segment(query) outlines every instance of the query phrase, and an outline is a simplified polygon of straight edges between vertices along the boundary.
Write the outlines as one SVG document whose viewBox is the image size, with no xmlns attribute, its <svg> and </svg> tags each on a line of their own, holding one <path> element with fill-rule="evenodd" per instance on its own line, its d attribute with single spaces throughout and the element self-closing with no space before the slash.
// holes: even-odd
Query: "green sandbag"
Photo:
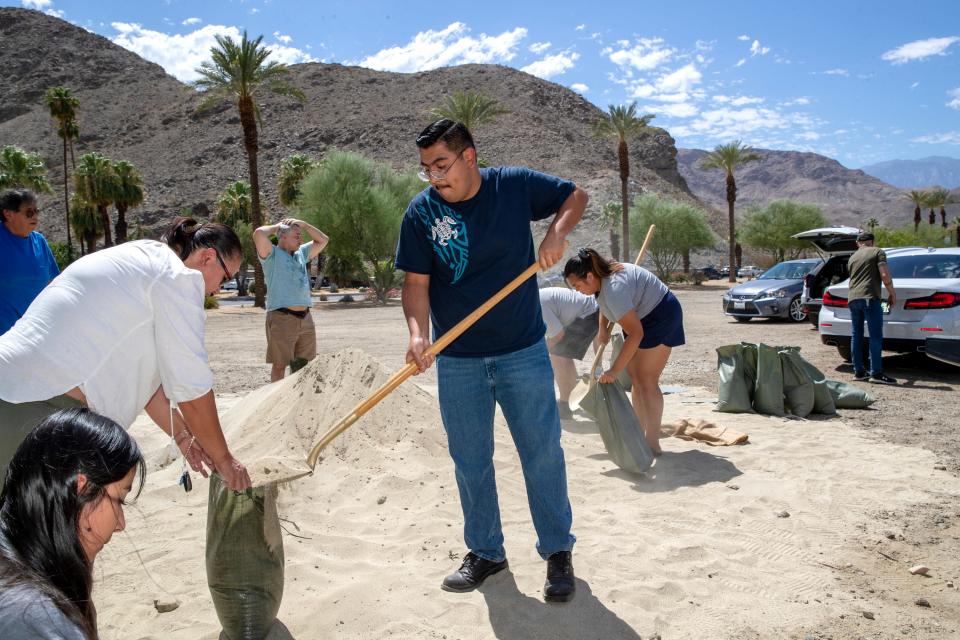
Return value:
<svg viewBox="0 0 960 640">
<path fill-rule="evenodd" d="M 605 448 L 618 467 L 632 473 L 643 473 L 652 466 L 654 456 L 646 440 L 644 433 L 625 391 L 618 381 L 609 384 L 597 383 L 591 387 L 580 406 L 592 416 L 597 423 Z"/>
<path fill-rule="evenodd" d="M 836 407 L 833 396 L 827 385 L 827 381 L 824 374 L 821 371 L 798 354 L 799 363 L 804 369 L 808 377 L 812 380 L 814 388 L 814 406 L 813 413 L 819 414 L 830 415 L 836 414 Z"/>
<path fill-rule="evenodd" d="M 846 382 L 831 380 L 826 380 L 826 385 L 830 392 L 834 400 L 836 408 L 841 409 L 862 409 L 867 407 L 875 402 L 875 398 L 866 391 Z"/>
<path fill-rule="evenodd" d="M 615 362 L 623 347 L 624 343 L 624 339 L 622 333 L 616 333 L 611 338 L 611 343 L 612 353 L 610 363 Z M 617 379 L 625 391 L 630 392 L 632 389 L 632 380 L 625 369 L 618 374 Z"/>
<path fill-rule="evenodd" d="M 783 392 L 785 408 L 791 414 L 800 417 L 805 417 L 812 413 L 815 407 L 814 383 L 801 362 L 802 358 L 799 354 L 799 347 L 786 347 L 779 350 L 783 379 Z"/>
<path fill-rule="evenodd" d="M 284 579 L 284 557 L 281 533 L 276 505 L 277 486 L 259 487 L 236 493 L 224 487 L 218 474 L 213 474 L 210 483 L 208 506 L 206 552 L 207 580 L 217 615 L 223 628 L 221 640 L 265 640 L 273 625 L 281 603 Z"/>
<path fill-rule="evenodd" d="M 719 380 L 717 411 L 735 413 L 753 413 L 752 402 L 752 381 L 747 375 L 747 365 L 745 361 L 742 346 L 733 344 L 720 347 L 716 349 L 718 360 L 717 368 Z"/>
<path fill-rule="evenodd" d="M 757 345 L 744 344 L 745 347 L 755 347 L 757 355 L 757 370 L 754 389 L 753 406 L 757 412 L 770 415 L 785 416 L 784 397 L 784 383 L 782 367 L 777 347 L 772 347 L 761 343 Z"/>
</svg>

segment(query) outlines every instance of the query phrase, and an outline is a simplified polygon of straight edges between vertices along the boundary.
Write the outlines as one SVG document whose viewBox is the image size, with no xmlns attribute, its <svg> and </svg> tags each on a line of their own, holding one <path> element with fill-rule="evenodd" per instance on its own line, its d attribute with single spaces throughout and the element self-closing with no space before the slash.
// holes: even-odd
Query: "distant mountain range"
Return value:
<svg viewBox="0 0 960 640">
<path fill-rule="evenodd" d="M 900 226 L 912 220 L 913 205 L 907 200 L 903 191 L 859 170 L 848 169 L 835 160 L 818 154 L 804 152 L 755 149 L 762 159 L 742 166 L 735 174 L 738 188 L 737 211 L 741 216 L 750 205 L 764 205 L 774 200 L 787 199 L 819 205 L 830 224 L 863 226 L 867 219 L 875 218 L 885 226 Z M 707 152 L 699 149 L 678 149 L 678 168 L 692 192 L 699 198 L 722 211 L 726 211 L 726 197 L 724 175 L 720 170 L 705 171 L 699 168 L 699 162 Z"/>
<path fill-rule="evenodd" d="M 932 156 L 915 160 L 892 160 L 861 167 L 864 172 L 897 187 L 907 189 L 916 189 L 934 186 L 940 186 L 949 189 L 960 188 L 960 159 L 941 156 Z"/>
</svg>

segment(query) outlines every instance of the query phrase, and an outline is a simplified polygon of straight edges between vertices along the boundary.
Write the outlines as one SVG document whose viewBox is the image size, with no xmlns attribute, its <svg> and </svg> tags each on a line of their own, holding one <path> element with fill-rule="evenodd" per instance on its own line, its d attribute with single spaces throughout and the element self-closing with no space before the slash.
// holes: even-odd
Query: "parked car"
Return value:
<svg viewBox="0 0 960 640">
<path fill-rule="evenodd" d="M 786 318 L 799 323 L 807 319 L 800 299 L 805 275 L 822 263 L 821 259 L 803 259 L 782 262 L 766 271 L 756 279 L 735 286 L 723 294 L 723 310 L 726 315 L 733 317 L 739 322 L 747 322 L 756 317 L 775 317 Z"/>
<path fill-rule="evenodd" d="M 743 278 L 755 278 L 761 275 L 765 271 L 758 267 L 751 265 L 747 265 L 739 268 L 737 272 L 738 277 Z"/>
<path fill-rule="evenodd" d="M 884 310 L 883 350 L 899 352 L 923 352 L 927 350 L 927 339 L 932 338 L 942 359 L 950 361 L 950 348 L 960 345 L 952 341 L 960 340 L 960 248 L 919 249 L 911 248 L 887 251 L 887 261 L 896 294 L 895 307 Z M 822 343 L 836 347 L 841 357 L 849 361 L 851 357 L 851 324 L 848 306 L 849 281 L 829 287 L 824 294 L 819 319 L 819 330 Z M 866 339 L 861 347 L 867 349 Z"/>
<path fill-rule="evenodd" d="M 695 270 L 703 275 L 705 279 L 710 280 L 714 280 L 721 279 L 722 275 L 719 270 L 712 266 L 708 266 Z"/>
<path fill-rule="evenodd" d="M 237 283 L 235 279 L 231 279 L 221 284 L 223 285 L 219 288 L 223 291 L 236 291 L 238 288 Z"/>
</svg>

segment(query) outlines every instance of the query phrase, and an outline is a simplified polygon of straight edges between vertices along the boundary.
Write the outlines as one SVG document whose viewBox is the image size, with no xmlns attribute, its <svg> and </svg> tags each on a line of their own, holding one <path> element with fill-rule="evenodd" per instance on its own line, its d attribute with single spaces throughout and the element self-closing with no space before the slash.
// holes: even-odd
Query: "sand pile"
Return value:
<svg viewBox="0 0 960 640">
<path fill-rule="evenodd" d="M 370 355 L 358 349 L 346 349 L 333 354 L 320 356 L 294 375 L 252 392 L 222 416 L 225 434 L 235 456 L 246 464 L 255 484 L 282 481 L 308 472 L 307 455 L 325 432 L 384 383 L 394 372 L 387 369 Z M 382 459 L 384 449 L 397 446 L 442 452 L 445 446 L 438 437 L 439 416 L 436 401 L 413 384 L 404 384 L 383 400 L 357 423 L 331 443 L 323 453 L 323 458 L 357 462 L 375 468 Z"/>
</svg>

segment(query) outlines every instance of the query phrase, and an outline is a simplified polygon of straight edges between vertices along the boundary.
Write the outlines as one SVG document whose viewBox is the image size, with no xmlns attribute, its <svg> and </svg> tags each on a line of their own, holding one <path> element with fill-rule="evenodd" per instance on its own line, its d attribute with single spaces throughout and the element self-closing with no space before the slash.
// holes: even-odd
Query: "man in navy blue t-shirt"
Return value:
<svg viewBox="0 0 960 640">
<path fill-rule="evenodd" d="M 493 469 L 493 424 L 495 405 L 501 406 L 521 460 L 532 518 L 538 535 L 537 550 L 547 562 L 546 600 L 564 602 L 572 598 L 575 583 L 570 553 L 576 538 L 570 533 L 572 515 L 567 493 L 565 463 L 560 441 L 561 431 L 536 281 L 531 278 L 499 303 L 454 342 L 437 358 L 440 410 L 454 463 L 464 518 L 464 538 L 469 549 L 460 568 L 444 579 L 442 586 L 447 591 L 470 591 L 507 566 Z M 523 168 L 479 168 L 473 139 L 464 125 L 445 118 L 433 123 L 417 137 L 421 166 L 420 177 L 432 185 L 412 199 L 402 223 L 395 267 L 406 272 L 402 300 L 410 334 L 407 362 L 416 362 L 421 373 L 433 363 L 423 351 L 430 345 L 429 322 L 433 322 L 433 338 L 442 335 L 536 261 L 546 270 L 562 258 L 567 235 L 581 219 L 587 202 L 586 193 L 571 182 Z M 536 254 L 529 223 L 554 217 Z"/>
</svg>

